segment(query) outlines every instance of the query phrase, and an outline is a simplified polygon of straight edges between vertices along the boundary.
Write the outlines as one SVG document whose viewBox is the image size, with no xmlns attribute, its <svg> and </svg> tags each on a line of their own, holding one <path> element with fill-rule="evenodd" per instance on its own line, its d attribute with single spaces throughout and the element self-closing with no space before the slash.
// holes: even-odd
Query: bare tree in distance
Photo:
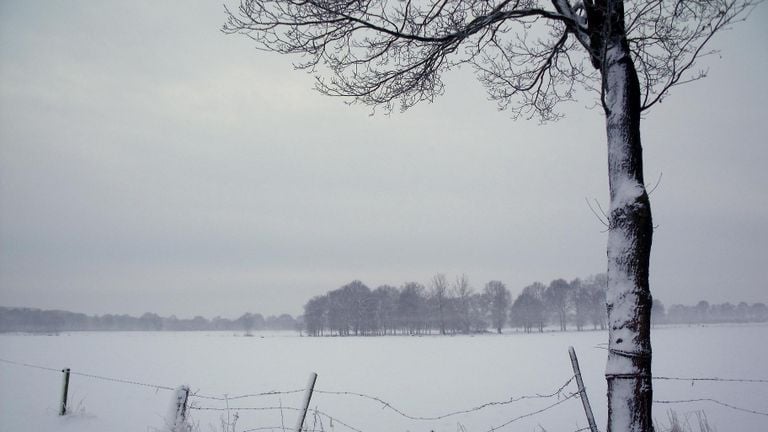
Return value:
<svg viewBox="0 0 768 432">
<path fill-rule="evenodd" d="M 490 313 L 491 321 L 492 326 L 495 328 L 498 334 L 502 334 L 502 329 L 506 322 L 507 316 L 511 301 L 511 294 L 505 285 L 500 281 L 490 281 L 485 285 L 484 294 L 487 298 L 488 305 Z"/>
<path fill-rule="evenodd" d="M 536 282 L 524 288 L 521 293 L 515 300 L 510 309 L 510 321 L 524 328 L 525 332 L 531 332 L 534 327 L 538 328 L 539 332 L 544 332 L 545 316 L 544 293 L 546 288 L 541 282 Z"/>
<path fill-rule="evenodd" d="M 466 274 L 461 275 L 456 277 L 451 290 L 457 306 L 458 323 L 462 332 L 466 334 L 470 333 L 471 329 L 471 314 L 472 308 L 471 299 L 473 292 Z"/>
<path fill-rule="evenodd" d="M 445 274 L 439 273 L 434 276 L 430 282 L 431 291 L 431 295 L 437 309 L 437 317 L 439 325 L 439 330 L 441 335 L 445 335 L 446 333 L 445 319 L 446 305 L 448 290 L 448 284 Z"/>
<path fill-rule="evenodd" d="M 563 279 L 557 279 L 552 281 L 545 291 L 544 294 L 544 299 L 548 308 L 557 316 L 560 331 L 567 331 L 567 320 L 570 307 L 572 290 L 571 285 Z"/>
<path fill-rule="evenodd" d="M 317 87 L 322 93 L 392 110 L 397 103 L 403 111 L 422 101 L 431 101 L 443 92 L 442 72 L 463 64 L 473 66 L 492 99 L 515 115 L 547 121 L 559 118 L 558 103 L 573 100 L 579 87 L 595 92 L 605 113 L 610 203 L 607 254 L 609 351 L 606 370 L 608 385 L 608 431 L 652 431 L 652 402 L 650 318 L 652 299 L 647 281 L 653 230 L 650 204 L 644 182 L 640 127 L 641 113 L 661 101 L 671 87 L 704 77 L 704 73 L 695 66 L 697 58 L 707 54 L 706 45 L 717 32 L 744 18 L 760 0 L 555 0 L 447 0 L 423 1 L 353 0 L 242 0 L 237 11 L 230 11 L 223 31 L 251 36 L 259 48 L 302 57 L 297 66 L 317 73 Z"/>
</svg>

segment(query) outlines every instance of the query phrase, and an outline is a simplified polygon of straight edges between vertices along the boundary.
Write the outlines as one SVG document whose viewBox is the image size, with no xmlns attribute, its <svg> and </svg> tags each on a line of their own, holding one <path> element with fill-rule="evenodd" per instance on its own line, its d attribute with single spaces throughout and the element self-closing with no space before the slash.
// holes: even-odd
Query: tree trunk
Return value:
<svg viewBox="0 0 768 432">
<path fill-rule="evenodd" d="M 652 416 L 651 350 L 650 335 L 650 314 L 652 303 L 648 282 L 649 262 L 653 232 L 649 199 L 644 185 L 641 141 L 640 136 L 640 92 L 638 79 L 625 37 L 610 37 L 606 47 L 602 71 L 604 78 L 604 105 L 607 127 L 610 202 L 610 220 L 607 250 L 608 264 L 608 286 L 607 297 L 609 340 L 609 351 L 606 369 L 608 389 L 608 432 L 641 432 L 653 431 Z"/>
</svg>

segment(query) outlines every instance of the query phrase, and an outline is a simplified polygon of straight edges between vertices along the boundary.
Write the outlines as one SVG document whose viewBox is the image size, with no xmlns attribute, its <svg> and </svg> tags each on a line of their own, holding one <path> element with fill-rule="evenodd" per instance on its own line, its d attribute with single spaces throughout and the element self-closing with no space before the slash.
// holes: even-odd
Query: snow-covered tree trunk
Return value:
<svg viewBox="0 0 768 432">
<path fill-rule="evenodd" d="M 640 136 L 640 88 L 637 75 L 623 31 L 616 31 L 606 42 L 602 71 L 604 78 L 604 106 L 606 114 L 610 197 L 610 225 L 607 250 L 608 260 L 608 284 L 607 301 L 609 321 L 609 352 L 606 370 L 608 389 L 608 432 L 645 432 L 653 430 L 651 413 L 652 403 L 650 326 L 651 297 L 648 280 L 649 261 L 653 231 L 649 199 L 644 185 L 641 141 Z"/>
</svg>

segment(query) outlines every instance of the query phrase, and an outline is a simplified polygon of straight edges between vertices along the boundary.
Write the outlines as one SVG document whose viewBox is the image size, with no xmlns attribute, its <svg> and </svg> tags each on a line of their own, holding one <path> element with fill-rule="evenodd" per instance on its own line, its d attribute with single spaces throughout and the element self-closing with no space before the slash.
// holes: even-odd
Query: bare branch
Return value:
<svg viewBox="0 0 768 432">
<path fill-rule="evenodd" d="M 696 61 L 714 52 L 705 50 L 708 44 L 716 34 L 737 22 L 744 20 L 752 9 L 763 0 L 677 0 L 673 1 L 653 0 L 627 2 L 627 14 L 629 24 L 627 28 L 628 40 L 641 83 L 643 95 L 642 110 L 646 110 L 662 100 L 672 87 L 697 80 L 707 76 L 705 71 L 695 69 Z"/>
<path fill-rule="evenodd" d="M 227 9 L 228 20 L 223 29 L 225 33 L 244 34 L 256 42 L 257 48 L 302 56 L 296 66 L 317 74 L 316 88 L 323 93 L 392 110 L 396 102 L 403 111 L 421 101 L 430 101 L 443 92 L 442 73 L 461 64 L 472 64 L 498 108 L 510 110 L 514 117 L 538 117 L 542 122 L 559 118 L 556 108 L 561 102 L 572 101 L 578 88 L 602 93 L 601 69 L 605 55 L 605 41 L 609 31 L 622 31 L 630 48 L 640 81 L 643 109 L 647 109 L 662 100 L 671 87 L 702 78 L 706 72 L 696 69 L 696 60 L 711 53 L 705 48 L 715 34 L 745 17 L 761 0 L 628 0 L 609 10 L 609 0 L 481 0 L 403 0 L 395 2 L 384 0 L 242 0 L 236 12 Z M 611 28 L 609 14 L 624 12 L 624 29 Z"/>
</svg>

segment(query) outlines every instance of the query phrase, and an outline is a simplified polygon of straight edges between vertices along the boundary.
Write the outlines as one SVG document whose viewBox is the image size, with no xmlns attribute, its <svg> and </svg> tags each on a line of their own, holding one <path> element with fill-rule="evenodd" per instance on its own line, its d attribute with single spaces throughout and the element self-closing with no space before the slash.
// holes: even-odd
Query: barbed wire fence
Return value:
<svg viewBox="0 0 768 432">
<path fill-rule="evenodd" d="M 509 405 L 525 400 L 548 399 L 557 399 L 541 408 L 520 415 L 490 429 L 491 431 L 500 429 L 513 423 L 549 410 L 570 400 L 579 397 L 579 392 L 568 392 L 567 387 L 575 381 L 573 376 L 567 379 L 562 385 L 550 393 L 519 396 L 515 396 L 503 401 L 488 402 L 471 408 L 454 411 L 432 416 L 421 416 L 408 413 L 380 397 L 357 392 L 344 391 L 314 390 L 316 394 L 338 397 L 352 397 L 374 403 L 382 408 L 392 412 L 407 420 L 423 422 L 432 422 L 444 419 L 478 412 L 490 407 L 496 407 Z M 208 406 L 198 405 L 193 402 L 188 408 L 192 410 L 205 411 L 225 411 L 229 410 L 238 411 L 297 411 L 301 410 L 295 407 L 275 406 Z M 318 426 L 323 429 L 322 418 L 332 424 L 336 424 L 355 432 L 363 432 L 358 428 L 350 425 L 314 407 L 311 411 L 315 425 L 311 428 L 301 430 L 315 430 Z M 286 392 L 268 392 L 269 395 L 296 393 L 298 391 L 288 391 Z M 195 399 L 196 395 L 190 395 L 190 399 Z M 262 430 L 261 428 L 245 430 Z M 212 400 L 208 396 L 206 400 Z"/>
<path fill-rule="evenodd" d="M 186 391 L 177 409 L 183 417 L 189 412 L 220 412 L 228 417 L 222 421 L 223 432 L 283 431 L 290 430 L 285 424 L 284 413 L 300 413 L 302 408 L 282 405 L 282 397 L 305 393 L 309 389 L 276 390 L 235 395 L 216 395 L 189 391 L 188 387 L 176 387 L 131 379 L 87 373 L 75 370 L 54 368 L 36 364 L 0 358 L 0 363 L 51 372 L 69 374 L 116 384 L 129 385 L 160 391 L 175 392 L 174 397 L 178 397 L 179 391 Z M 545 405 L 527 411 L 481 432 L 496 432 L 524 419 L 533 417 L 553 409 L 569 401 L 586 398 L 586 390 L 581 386 L 572 390 L 578 374 L 574 374 L 563 381 L 561 385 L 549 392 L 509 397 L 505 400 L 487 402 L 469 408 L 428 416 L 414 414 L 381 397 L 360 392 L 314 389 L 309 393 L 334 398 L 352 398 L 369 403 L 409 421 L 416 422 L 433 422 L 477 413 L 492 407 L 503 407 L 526 401 L 546 401 Z M 315 408 L 303 407 L 308 417 L 296 430 L 307 432 L 325 432 L 340 429 L 355 432 L 365 432 L 360 428 L 325 411 Z M 654 400 L 654 404 L 664 405 L 685 404 L 712 404 L 743 413 L 768 417 L 768 411 L 742 407 L 713 398 L 702 397 L 676 400 Z M 281 425 L 249 427 L 234 429 L 240 412 L 280 412 Z M 768 379 L 743 378 L 656 376 L 653 380 L 664 381 L 758 384 L 768 384 Z M 171 421 L 168 430 L 172 432 L 184 432 L 193 430 L 184 421 L 180 423 Z M 248 402 L 269 397 L 279 397 L 280 402 L 277 406 L 268 404 L 259 406 Z M 588 426 L 577 429 L 572 432 L 599 431 Z M 174 428 L 180 424 L 186 425 L 186 429 Z M 61 403 L 66 406 L 66 393 Z"/>
</svg>

